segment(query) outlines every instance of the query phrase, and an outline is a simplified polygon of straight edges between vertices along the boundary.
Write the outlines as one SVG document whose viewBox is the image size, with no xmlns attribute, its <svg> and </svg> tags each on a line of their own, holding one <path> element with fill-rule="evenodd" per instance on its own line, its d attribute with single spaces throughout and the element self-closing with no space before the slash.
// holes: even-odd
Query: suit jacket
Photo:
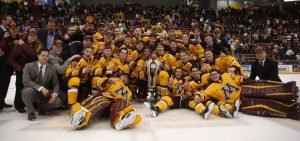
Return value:
<svg viewBox="0 0 300 141">
<path fill-rule="evenodd" d="M 60 85 L 59 84 L 58 76 L 55 69 L 51 64 L 47 63 L 46 66 L 45 72 L 43 78 L 43 82 L 42 84 L 38 84 L 38 76 L 39 72 L 38 61 L 34 61 L 25 65 L 23 72 L 23 80 L 24 88 L 29 87 L 31 87 L 37 90 L 42 86 L 48 89 L 48 90 L 52 90 L 53 93 L 55 93 L 59 94 Z"/>
<path fill-rule="evenodd" d="M 40 42 L 42 43 L 43 47 L 47 48 L 47 41 L 48 35 L 48 31 L 45 27 L 45 29 L 42 29 L 38 31 L 37 35 Z M 62 39 L 60 35 L 56 32 L 55 31 L 54 40 L 56 39 L 60 39 L 61 40 Z"/>
<path fill-rule="evenodd" d="M 3 37 L 5 32 L 4 31 L 0 26 L 0 41 Z"/>
<path fill-rule="evenodd" d="M 260 80 L 265 80 L 280 81 L 281 83 L 281 80 L 278 75 L 278 64 L 277 62 L 272 60 L 268 58 L 266 58 L 262 71 Z M 251 80 L 255 80 L 256 77 L 259 76 L 259 60 L 257 59 L 252 63 L 250 77 Z"/>
<path fill-rule="evenodd" d="M 222 44 L 223 43 L 219 43 L 218 45 L 217 41 L 213 41 L 213 44 L 211 48 L 212 48 L 213 55 L 216 56 L 218 56 L 222 53 L 220 52 L 227 53 L 226 49 L 225 48 Z M 205 49 L 207 49 L 207 45 L 204 41 L 202 44 L 202 47 Z"/>
<path fill-rule="evenodd" d="M 5 64 L 5 59 L 4 55 L 2 56 L 0 56 L 0 66 L 3 66 L 4 62 Z M 2 40 L 5 32 L 4 31 L 0 26 L 0 42 Z M 3 50 L 2 47 L 1 49 Z M 0 70 L 1 70 L 1 69 L 0 68 Z"/>
</svg>

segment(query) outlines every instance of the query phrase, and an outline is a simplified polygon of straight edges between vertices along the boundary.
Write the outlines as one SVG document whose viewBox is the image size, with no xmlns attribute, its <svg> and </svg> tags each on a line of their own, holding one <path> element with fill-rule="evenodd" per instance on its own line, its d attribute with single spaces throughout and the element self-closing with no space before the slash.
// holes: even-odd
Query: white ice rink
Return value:
<svg viewBox="0 0 300 141">
<path fill-rule="evenodd" d="M 75 131 L 71 130 L 67 111 L 51 113 L 51 115 L 41 116 L 37 116 L 37 121 L 27 121 L 27 114 L 21 114 L 16 112 L 14 108 L 3 109 L 0 113 L 0 140 L 3 141 L 172 141 L 176 140 L 181 141 L 187 140 L 200 141 L 214 140 L 219 141 L 282 141 L 300 141 L 300 121 L 276 118 L 268 118 L 239 114 L 239 119 L 228 119 L 211 115 L 210 120 L 203 120 L 201 116 L 196 114 L 190 110 L 170 110 L 161 114 L 156 118 L 152 118 L 142 104 L 136 104 L 137 111 L 142 115 L 143 119 L 141 123 L 134 128 L 125 130 L 117 131 L 112 128 L 109 121 L 105 119 L 100 119 L 83 130 Z M 288 74 L 280 76 L 284 82 L 291 81 L 297 81 L 297 85 L 300 86 L 300 74 Z M 13 78 L 10 86 L 8 95 L 6 99 L 7 103 L 12 104 L 13 102 L 15 87 L 15 78 Z"/>
</svg>

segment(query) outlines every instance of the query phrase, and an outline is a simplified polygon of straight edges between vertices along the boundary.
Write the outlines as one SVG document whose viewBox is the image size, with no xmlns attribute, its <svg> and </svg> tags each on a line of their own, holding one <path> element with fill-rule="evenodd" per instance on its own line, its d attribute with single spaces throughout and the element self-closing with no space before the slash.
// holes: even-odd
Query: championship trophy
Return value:
<svg viewBox="0 0 300 141">
<path fill-rule="evenodd" d="M 156 87 L 157 89 L 156 83 L 158 74 L 160 70 L 161 65 L 162 65 L 160 61 L 157 59 L 153 60 L 155 59 L 151 59 L 146 62 L 147 64 L 147 69 L 148 83 L 147 85 L 148 89 L 148 93 L 150 93 L 150 96 L 155 98 L 155 100 L 159 100 L 157 96 L 155 95 L 160 95 L 156 93 Z"/>
</svg>

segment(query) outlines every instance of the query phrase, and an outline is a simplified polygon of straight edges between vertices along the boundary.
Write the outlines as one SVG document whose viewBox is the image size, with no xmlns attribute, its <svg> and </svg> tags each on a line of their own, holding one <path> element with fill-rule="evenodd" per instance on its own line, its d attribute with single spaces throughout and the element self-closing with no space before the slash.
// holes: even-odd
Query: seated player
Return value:
<svg viewBox="0 0 300 141">
<path fill-rule="evenodd" d="M 81 129 L 87 126 L 92 123 L 95 118 L 104 115 L 105 111 L 109 110 L 109 118 L 111 122 L 112 127 L 119 130 L 137 125 L 141 120 L 141 116 L 136 113 L 134 106 L 130 103 L 132 95 L 131 91 L 129 89 L 126 85 L 128 82 L 128 75 L 123 74 L 118 78 L 110 78 L 104 77 L 97 79 L 99 80 L 93 79 L 93 85 L 97 86 L 99 92 L 98 94 L 94 94 L 89 97 L 81 103 L 77 103 L 72 106 L 71 110 L 71 114 L 72 118 L 71 123 L 73 129 Z"/>
<path fill-rule="evenodd" d="M 145 47 L 141 56 L 137 61 L 135 66 L 132 70 L 131 75 L 131 79 L 137 79 L 135 85 L 137 89 L 137 101 L 142 103 L 145 102 L 148 95 L 147 92 L 147 78 L 145 76 L 146 69 L 147 65 L 146 63 L 149 58 L 150 54 L 150 49 L 149 47 Z M 129 83 L 132 84 L 131 82 Z M 130 84 L 129 86 L 130 89 Z"/>
<path fill-rule="evenodd" d="M 240 101 L 241 85 L 241 81 L 243 80 L 241 76 L 235 76 L 234 72 L 236 68 L 232 68 L 231 67 L 229 73 L 225 73 L 223 74 L 218 70 L 214 68 L 210 71 L 210 77 L 212 82 L 204 91 L 200 91 L 195 93 L 194 100 L 198 102 L 204 102 L 207 104 L 206 105 L 212 102 L 215 102 L 216 104 L 213 111 L 213 114 L 222 116 L 230 118 L 237 117 L 237 114 L 239 109 Z"/>
</svg>

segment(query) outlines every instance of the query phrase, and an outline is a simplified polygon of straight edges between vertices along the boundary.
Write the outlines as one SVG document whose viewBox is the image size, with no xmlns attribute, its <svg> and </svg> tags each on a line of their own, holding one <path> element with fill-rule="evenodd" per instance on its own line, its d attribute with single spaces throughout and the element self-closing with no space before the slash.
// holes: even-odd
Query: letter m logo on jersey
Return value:
<svg viewBox="0 0 300 141">
<path fill-rule="evenodd" d="M 225 96 L 226 100 L 229 99 L 230 95 L 231 94 L 236 91 L 238 91 L 238 88 L 233 86 L 234 85 L 230 85 L 229 83 L 225 83 L 227 84 L 220 89 L 223 91 L 223 92 Z"/>
<path fill-rule="evenodd" d="M 122 86 L 114 92 L 118 93 L 117 94 L 121 95 L 125 98 L 127 98 L 128 91 L 123 87 Z"/>
</svg>

